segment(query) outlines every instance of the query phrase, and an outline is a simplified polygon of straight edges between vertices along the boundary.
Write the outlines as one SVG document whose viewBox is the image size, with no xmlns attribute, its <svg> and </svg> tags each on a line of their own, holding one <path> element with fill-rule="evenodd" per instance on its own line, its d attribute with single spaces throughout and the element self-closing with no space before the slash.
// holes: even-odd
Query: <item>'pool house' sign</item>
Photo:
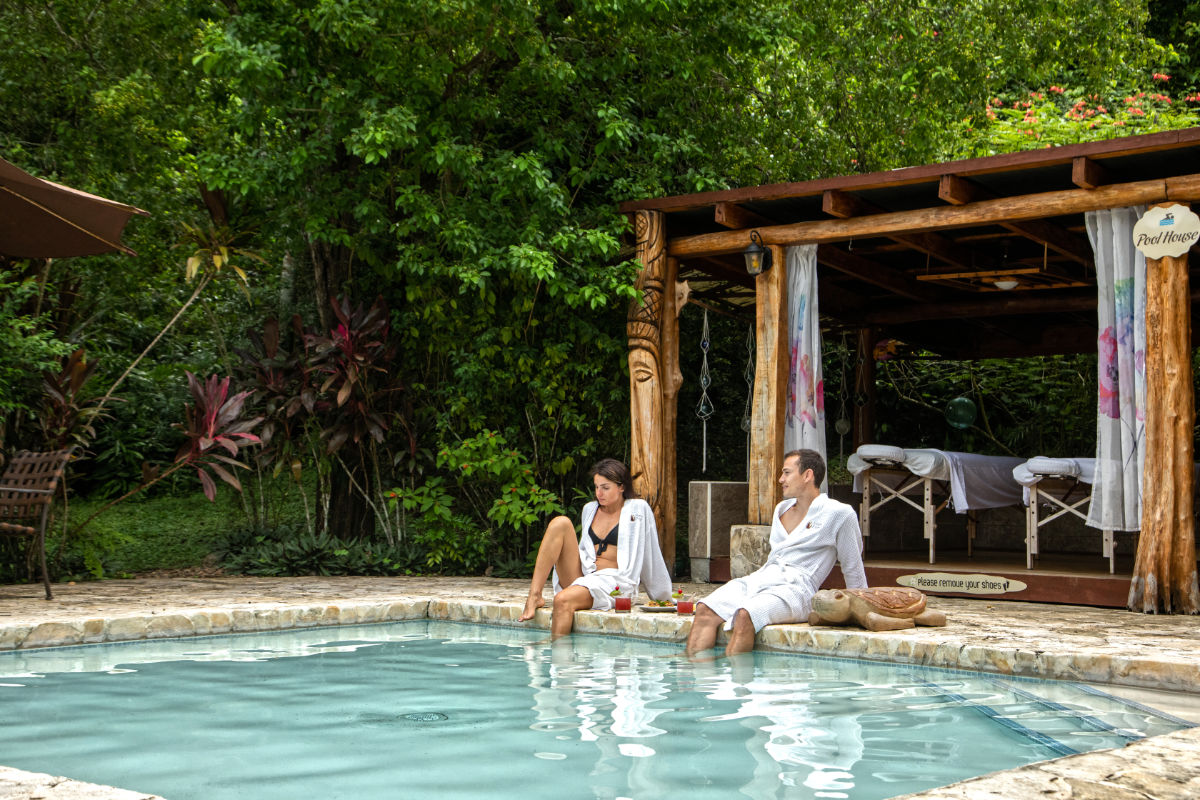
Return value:
<svg viewBox="0 0 1200 800">
<path fill-rule="evenodd" d="M 1170 206 L 1150 208 L 1139 220 L 1133 230 L 1134 246 L 1148 258 L 1157 259 L 1182 256 L 1200 237 L 1200 218 L 1186 206 L 1175 204 Z"/>
</svg>

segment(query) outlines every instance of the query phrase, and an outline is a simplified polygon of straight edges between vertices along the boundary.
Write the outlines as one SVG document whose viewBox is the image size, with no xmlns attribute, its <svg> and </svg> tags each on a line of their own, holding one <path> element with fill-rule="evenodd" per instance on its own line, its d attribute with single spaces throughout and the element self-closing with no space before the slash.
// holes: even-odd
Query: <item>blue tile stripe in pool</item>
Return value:
<svg viewBox="0 0 1200 800">
<path fill-rule="evenodd" d="M 995 722 L 1043 746 L 1061 756 L 1076 755 L 1078 751 L 1041 732 L 1031 729 L 1001 714 L 989 706 L 972 702 L 962 695 L 948 690 L 937 683 L 914 677 L 916 683 L 923 685 L 935 691 L 940 695 L 964 706 L 973 709 L 986 716 Z"/>
<path fill-rule="evenodd" d="M 1125 705 L 1139 712 L 1155 716 L 1173 723 L 1189 728 L 1200 727 L 1195 723 L 1130 699 L 1110 694 L 1094 687 L 1084 684 L 1077 684 L 1076 688 L 1084 693 L 1105 698 Z"/>
<path fill-rule="evenodd" d="M 1106 732 L 1121 738 L 1126 741 L 1135 741 L 1143 737 L 1124 729 L 1118 728 L 1102 720 L 1091 715 L 1081 713 L 1058 702 L 1049 700 L 1015 686 L 994 678 L 987 678 L 987 682 L 1011 692 L 1017 696 L 1039 707 L 1069 715 L 1081 724 L 1094 730 Z"/>
</svg>

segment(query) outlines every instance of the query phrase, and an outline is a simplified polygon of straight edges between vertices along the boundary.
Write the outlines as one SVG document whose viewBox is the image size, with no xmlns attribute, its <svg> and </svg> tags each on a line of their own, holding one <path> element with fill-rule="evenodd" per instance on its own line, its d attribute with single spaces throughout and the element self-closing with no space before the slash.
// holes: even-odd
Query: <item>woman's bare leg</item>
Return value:
<svg viewBox="0 0 1200 800">
<path fill-rule="evenodd" d="M 557 639 L 570 633 L 573 627 L 574 613 L 579 610 L 584 610 L 592 608 L 594 600 L 589 590 L 582 586 L 568 586 L 554 596 L 551 624 L 551 639 Z"/>
<path fill-rule="evenodd" d="M 543 590 L 553 568 L 557 568 L 561 585 L 568 586 L 583 574 L 578 550 L 579 544 L 572 521 L 567 516 L 558 516 L 551 520 L 539 546 L 528 597 L 523 611 L 518 621 L 522 622 L 533 618 L 537 609 L 544 606 Z"/>
</svg>

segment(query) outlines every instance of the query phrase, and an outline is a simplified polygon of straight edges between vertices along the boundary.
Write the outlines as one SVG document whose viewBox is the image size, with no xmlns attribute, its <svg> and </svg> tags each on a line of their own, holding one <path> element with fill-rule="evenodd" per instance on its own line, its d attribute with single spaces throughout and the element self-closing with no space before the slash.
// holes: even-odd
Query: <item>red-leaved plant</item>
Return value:
<svg viewBox="0 0 1200 800">
<path fill-rule="evenodd" d="M 57 372 L 47 371 L 42 372 L 42 406 L 37 416 L 43 439 L 48 449 L 59 449 L 73 444 L 85 448 L 95 436 L 94 422 L 103 416 L 98 398 L 83 399 L 83 388 L 97 368 L 97 362 L 87 360 L 84 349 L 80 348 L 72 353 Z"/>
<path fill-rule="evenodd" d="M 236 459 L 244 445 L 261 443 L 260 438 L 249 431 L 263 421 L 261 417 L 241 419 L 245 399 L 252 393 L 246 390 L 229 397 L 230 378 L 219 379 L 215 374 L 203 382 L 187 371 L 188 386 L 195 404 L 185 407 L 185 423 L 173 426 L 183 430 L 187 440 L 179 450 L 171 467 L 101 507 L 74 529 L 73 533 L 78 533 L 100 514 L 122 501 L 188 466 L 196 468 L 204 493 L 210 501 L 215 500 L 216 485 L 209 471 L 239 491 L 242 485 L 224 465 L 245 469 L 249 467 Z"/>
<path fill-rule="evenodd" d="M 202 383 L 189 371 L 187 375 L 189 389 L 195 404 L 186 407 L 185 424 L 180 426 L 189 440 L 179 449 L 175 461 L 177 466 L 190 465 L 195 467 L 206 497 L 211 501 L 215 499 L 216 486 L 212 476 L 216 476 L 240 492 L 242 487 L 236 476 L 222 465 L 245 469 L 249 467 L 236 459 L 241 447 L 247 444 L 261 444 L 260 438 L 249 431 L 262 421 L 262 417 L 242 420 L 241 415 L 246 398 L 252 394 L 248 390 L 229 396 L 230 377 L 219 379 L 215 374 Z"/>
</svg>

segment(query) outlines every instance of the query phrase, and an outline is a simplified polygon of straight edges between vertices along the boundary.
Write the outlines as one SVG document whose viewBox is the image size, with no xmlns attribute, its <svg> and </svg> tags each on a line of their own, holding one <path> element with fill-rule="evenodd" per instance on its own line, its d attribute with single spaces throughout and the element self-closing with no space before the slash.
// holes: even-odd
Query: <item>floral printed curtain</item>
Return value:
<svg viewBox="0 0 1200 800">
<path fill-rule="evenodd" d="M 1146 261 L 1132 244 L 1132 229 L 1145 210 L 1144 206 L 1086 213 L 1086 228 L 1094 251 L 1098 290 L 1098 397 L 1096 466 L 1087 526 L 1110 530 L 1139 530 L 1141 518 L 1141 493 L 1144 456 Z"/>
<path fill-rule="evenodd" d="M 821 337 L 818 312 L 816 245 L 792 246 L 786 249 L 787 284 L 788 288 L 790 365 L 788 376 L 787 406 L 785 426 L 785 451 L 800 449 L 814 449 L 828 461 L 826 452 Z M 823 481 L 822 490 L 827 489 L 827 479 Z"/>
</svg>

